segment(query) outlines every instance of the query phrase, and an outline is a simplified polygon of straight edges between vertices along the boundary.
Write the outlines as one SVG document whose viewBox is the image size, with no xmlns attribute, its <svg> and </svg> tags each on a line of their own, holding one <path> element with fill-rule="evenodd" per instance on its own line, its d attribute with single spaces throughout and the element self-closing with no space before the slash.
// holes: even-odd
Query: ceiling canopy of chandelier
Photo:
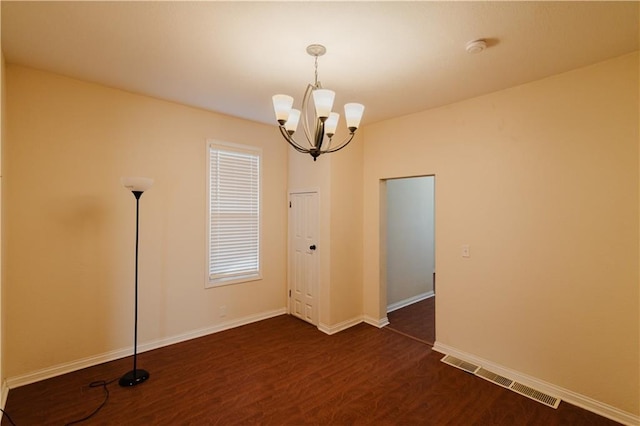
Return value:
<svg viewBox="0 0 640 426">
<path fill-rule="evenodd" d="M 290 96 L 281 94 L 273 95 L 273 105 L 281 134 L 290 145 L 299 152 L 311 155 L 315 161 L 320 154 L 335 152 L 343 148 L 353 139 L 355 132 L 360 124 L 364 109 L 364 105 L 357 103 L 348 103 L 344 105 L 346 124 L 350 134 L 341 143 L 333 143 L 333 138 L 338 124 L 339 114 L 331 111 L 335 96 L 335 92 L 323 88 L 318 80 L 318 57 L 326 54 L 326 48 L 318 43 L 307 46 L 306 52 L 315 58 L 315 76 L 314 83 L 307 86 L 302 102 L 301 110 L 293 109 L 294 98 Z M 301 116 L 304 132 L 307 142 L 302 144 L 296 141 L 292 135 L 296 132 Z M 310 119 L 315 121 L 315 126 L 312 132 L 309 123 Z M 314 110 L 310 110 L 310 101 L 312 97 Z"/>
</svg>

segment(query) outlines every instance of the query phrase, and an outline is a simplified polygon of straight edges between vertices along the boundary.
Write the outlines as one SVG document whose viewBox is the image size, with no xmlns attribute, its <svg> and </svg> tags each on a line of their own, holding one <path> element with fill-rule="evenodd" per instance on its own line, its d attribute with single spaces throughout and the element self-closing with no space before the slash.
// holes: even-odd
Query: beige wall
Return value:
<svg viewBox="0 0 640 426">
<path fill-rule="evenodd" d="M 361 255 L 362 229 L 362 191 L 363 151 L 361 135 L 357 134 L 352 142 L 338 153 L 322 155 L 314 162 L 311 156 L 298 153 L 291 148 L 289 154 L 289 191 L 314 190 L 319 191 L 320 225 L 320 233 L 317 253 L 320 257 L 319 286 L 319 327 L 324 331 L 333 332 L 344 322 L 360 322 L 362 318 L 362 259 Z M 334 138 L 340 141 L 345 136 L 339 131 Z"/>
<path fill-rule="evenodd" d="M 13 65 L 7 65 L 7 99 L 8 115 L 4 178 L 5 297 L 6 377 L 14 377 L 80 359 L 132 347 L 135 214 L 135 198 L 120 185 L 120 176 L 153 176 L 155 184 L 140 200 L 140 281 L 139 344 L 161 340 L 284 309 L 286 301 L 286 215 L 287 151 L 274 127 L 204 111 Z M 205 290 L 206 138 L 263 146 L 263 280 Z M 226 317 L 220 318 L 219 306 L 226 306 Z"/>
<path fill-rule="evenodd" d="M 331 316 L 331 326 L 360 320 L 362 316 L 362 252 L 363 152 L 362 134 L 357 132 L 354 140 L 345 148 L 338 152 L 327 156 L 331 158 L 331 268 L 331 292 L 330 296 Z"/>
<path fill-rule="evenodd" d="M 374 124 L 364 128 L 364 315 L 383 318 L 386 290 L 380 280 L 380 180 L 393 177 L 436 174 L 436 267 L 438 274 L 436 337 L 438 342 L 637 415 L 640 411 L 638 195 L 639 175 L 638 53 L 444 107 Z M 461 245 L 471 246 L 471 258 L 461 258 Z"/>
</svg>

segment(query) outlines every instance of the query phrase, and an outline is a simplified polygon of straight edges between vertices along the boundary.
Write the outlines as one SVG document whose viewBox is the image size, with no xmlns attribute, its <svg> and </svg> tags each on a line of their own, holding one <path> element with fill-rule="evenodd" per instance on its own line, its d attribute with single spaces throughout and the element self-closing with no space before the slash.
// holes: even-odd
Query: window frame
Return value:
<svg viewBox="0 0 640 426">
<path fill-rule="evenodd" d="M 212 288 L 241 283 L 259 280 L 263 278 L 262 274 L 263 268 L 263 228 L 262 224 L 263 210 L 263 181 L 262 177 L 263 161 L 263 149 L 255 146 L 229 142 L 213 139 L 206 139 L 206 146 L 206 218 L 205 275 L 205 288 Z M 212 149 L 217 149 L 223 151 L 257 156 L 258 160 L 258 267 L 257 272 L 249 272 L 239 275 L 233 275 L 225 277 L 212 278 L 210 273 L 211 269 L 211 230 L 212 226 L 211 183 L 212 174 L 211 159 L 211 153 Z"/>
</svg>

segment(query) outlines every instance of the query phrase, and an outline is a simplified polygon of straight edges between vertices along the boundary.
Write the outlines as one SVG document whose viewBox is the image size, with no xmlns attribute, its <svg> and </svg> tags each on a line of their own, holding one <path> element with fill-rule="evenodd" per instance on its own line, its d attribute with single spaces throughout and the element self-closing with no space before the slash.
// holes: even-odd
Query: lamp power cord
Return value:
<svg viewBox="0 0 640 426">
<path fill-rule="evenodd" d="M 83 422 L 93 417 L 105 406 L 109 399 L 109 392 L 108 385 L 109 385 L 117 380 L 117 378 L 109 381 L 102 380 L 94 381 L 89 384 L 89 388 L 93 388 L 102 387 L 104 394 L 104 398 L 101 404 L 89 414 L 81 418 L 72 421 L 64 424 L 68 426 Z M 10 416 L 4 409 L 0 408 L 0 411 L 7 419 L 12 426 L 17 426 L 16 424 Z"/>
<path fill-rule="evenodd" d="M 3 416 L 6 417 L 11 425 L 16 426 L 16 425 L 12 419 L 9 415 L 4 409 L 0 408 L 0 412 L 2 412 Z"/>
<path fill-rule="evenodd" d="M 94 381 L 89 384 L 89 388 L 103 387 L 104 399 L 100 405 L 93 411 L 89 414 L 79 419 L 66 423 L 65 426 L 69 426 L 83 422 L 93 417 L 105 406 L 109 399 L 109 392 L 108 385 L 112 383 L 117 380 L 117 378 L 109 381 L 102 380 Z"/>
</svg>

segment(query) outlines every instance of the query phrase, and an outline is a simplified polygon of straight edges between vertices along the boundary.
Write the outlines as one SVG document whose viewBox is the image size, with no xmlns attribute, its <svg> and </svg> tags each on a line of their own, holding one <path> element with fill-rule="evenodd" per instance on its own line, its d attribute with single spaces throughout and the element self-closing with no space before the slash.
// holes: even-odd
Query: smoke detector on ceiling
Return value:
<svg viewBox="0 0 640 426">
<path fill-rule="evenodd" d="M 481 52 L 485 50 L 487 46 L 487 44 L 485 40 L 480 39 L 478 40 L 471 41 L 467 43 L 465 48 L 466 48 L 467 53 L 472 54 L 476 54 Z"/>
</svg>

